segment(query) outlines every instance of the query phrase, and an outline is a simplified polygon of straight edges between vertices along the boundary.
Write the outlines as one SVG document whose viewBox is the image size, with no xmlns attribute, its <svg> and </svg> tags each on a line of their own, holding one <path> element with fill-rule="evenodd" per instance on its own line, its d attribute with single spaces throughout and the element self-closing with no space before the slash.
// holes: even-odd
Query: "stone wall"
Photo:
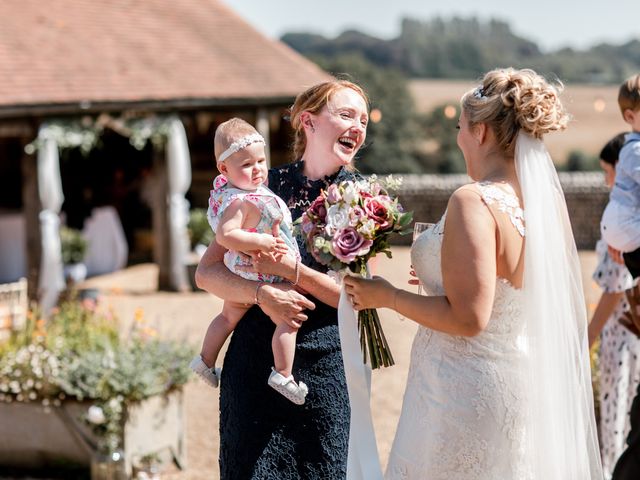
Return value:
<svg viewBox="0 0 640 480">
<path fill-rule="evenodd" d="M 575 239 L 578 249 L 593 249 L 600 236 L 599 231 L 600 218 L 608 200 L 609 191 L 604 184 L 604 175 L 599 172 L 560 172 L 559 177 L 564 191 Z M 414 212 L 414 220 L 426 222 L 437 222 L 445 211 L 449 197 L 456 189 L 470 181 L 466 175 L 427 175 L 403 174 L 403 186 L 398 193 L 403 207 Z M 411 235 L 403 236 L 396 236 L 391 243 L 406 245 L 411 244 Z"/>
</svg>

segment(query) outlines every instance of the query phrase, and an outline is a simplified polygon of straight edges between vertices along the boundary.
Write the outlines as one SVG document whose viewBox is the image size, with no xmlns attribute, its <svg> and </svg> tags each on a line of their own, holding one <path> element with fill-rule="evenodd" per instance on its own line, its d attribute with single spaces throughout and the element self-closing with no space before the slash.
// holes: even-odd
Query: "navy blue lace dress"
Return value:
<svg viewBox="0 0 640 480">
<path fill-rule="evenodd" d="M 336 309 L 310 297 L 316 306 L 316 310 L 307 312 L 309 318 L 299 330 L 293 372 L 296 379 L 304 382 L 310 387 L 305 404 L 297 406 L 268 386 L 267 381 L 273 361 L 271 339 L 275 326 L 259 307 L 251 307 L 234 331 L 223 364 L 220 397 L 220 464 L 221 480 L 303 480 L 341 480 L 346 478 L 346 466 L 350 413 L 338 330 Z M 323 189 L 335 181 L 351 178 L 353 174 L 343 169 L 334 175 L 312 182 L 303 175 L 303 161 L 270 170 L 269 186 L 290 208 L 293 219 L 297 219 Z M 298 238 L 302 263 L 324 273 L 327 269 L 316 262 L 307 251 L 303 242 Z"/>
</svg>

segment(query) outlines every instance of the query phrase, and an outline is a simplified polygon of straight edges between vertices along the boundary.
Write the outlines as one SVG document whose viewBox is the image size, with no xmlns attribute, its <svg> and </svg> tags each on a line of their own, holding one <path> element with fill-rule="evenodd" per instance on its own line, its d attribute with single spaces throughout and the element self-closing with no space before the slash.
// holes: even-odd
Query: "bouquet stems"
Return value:
<svg viewBox="0 0 640 480">
<path fill-rule="evenodd" d="M 377 310 L 373 309 L 366 309 L 358 312 L 358 328 L 360 336 L 360 342 L 363 355 L 363 362 L 367 363 L 367 352 L 368 350 L 371 367 L 373 369 L 392 366 L 395 363 L 381 325 Z"/>
</svg>

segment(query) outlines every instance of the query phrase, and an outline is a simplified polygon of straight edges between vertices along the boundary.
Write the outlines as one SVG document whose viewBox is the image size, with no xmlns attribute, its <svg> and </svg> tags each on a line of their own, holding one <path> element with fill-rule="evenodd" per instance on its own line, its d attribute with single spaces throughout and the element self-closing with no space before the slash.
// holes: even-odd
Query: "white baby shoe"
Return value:
<svg viewBox="0 0 640 480">
<path fill-rule="evenodd" d="M 216 389 L 219 385 L 221 372 L 221 368 L 208 367 L 202 359 L 200 355 L 197 355 L 190 363 L 190 368 L 197 374 L 207 383 Z"/>
<path fill-rule="evenodd" d="M 274 369 L 272 367 L 272 372 L 269 377 L 267 384 L 273 388 L 292 402 L 298 405 L 301 405 L 305 403 L 305 398 L 308 392 L 308 387 L 302 382 L 296 383 L 292 375 L 285 377 Z"/>
</svg>

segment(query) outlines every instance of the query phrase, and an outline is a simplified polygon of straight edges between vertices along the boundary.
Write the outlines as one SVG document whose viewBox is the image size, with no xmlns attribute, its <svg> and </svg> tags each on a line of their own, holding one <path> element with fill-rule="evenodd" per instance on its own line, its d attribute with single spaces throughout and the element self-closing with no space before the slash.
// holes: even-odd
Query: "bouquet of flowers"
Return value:
<svg viewBox="0 0 640 480">
<path fill-rule="evenodd" d="M 326 265 L 335 272 L 348 271 L 363 276 L 367 276 L 367 261 L 379 253 L 385 253 L 390 259 L 389 238 L 392 233 L 406 234 L 410 232 L 412 212 L 404 212 L 397 198 L 393 198 L 386 192 L 399 186 L 400 181 L 390 176 L 381 181 L 374 175 L 367 179 L 343 181 L 337 184 L 333 184 L 313 201 L 311 205 L 296 222 L 310 252 L 319 263 Z M 381 326 L 376 309 L 368 309 L 358 312 L 358 327 L 364 363 L 368 352 L 372 369 L 394 365 L 394 361 Z"/>
</svg>

